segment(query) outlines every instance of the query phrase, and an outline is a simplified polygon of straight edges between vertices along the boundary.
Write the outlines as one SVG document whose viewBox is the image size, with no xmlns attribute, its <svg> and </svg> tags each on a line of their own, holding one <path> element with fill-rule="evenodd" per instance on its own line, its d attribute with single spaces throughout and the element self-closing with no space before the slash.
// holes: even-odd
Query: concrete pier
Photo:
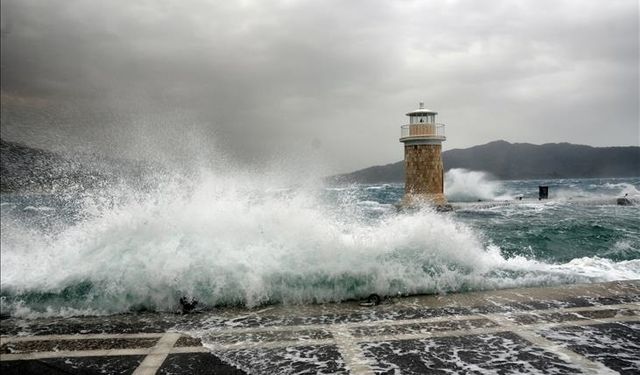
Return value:
<svg viewBox="0 0 640 375">
<path fill-rule="evenodd" d="M 472 202 L 450 202 L 449 204 L 453 210 L 478 209 L 490 209 L 496 207 L 529 205 L 552 204 L 568 204 L 576 206 L 623 206 L 617 202 L 621 198 L 580 198 L 554 199 L 544 199 L 546 200 L 532 199 L 500 200 L 492 200 Z M 623 205 L 626 206 L 632 206 L 636 205 L 634 201 L 629 200 L 629 204 Z"/>
<path fill-rule="evenodd" d="M 640 363 L 636 357 L 640 347 L 640 280 L 561 286 L 387 299 L 377 306 L 362 306 L 356 302 L 336 304 L 293 306 L 273 306 L 257 310 L 225 309 L 186 315 L 158 313 L 116 315 L 107 317 L 59 318 L 29 320 L 5 319 L 0 322 L 1 331 L 0 368 L 3 374 L 75 374 L 91 372 L 148 374 L 210 374 L 275 373 L 375 374 L 400 372 L 404 374 L 513 372 L 575 374 L 640 373 Z"/>
</svg>

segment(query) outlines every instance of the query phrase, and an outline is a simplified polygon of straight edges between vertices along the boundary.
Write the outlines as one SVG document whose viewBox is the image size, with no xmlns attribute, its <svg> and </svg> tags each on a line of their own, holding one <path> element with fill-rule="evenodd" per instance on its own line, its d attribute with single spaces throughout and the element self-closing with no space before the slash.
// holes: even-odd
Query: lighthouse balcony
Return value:
<svg viewBox="0 0 640 375">
<path fill-rule="evenodd" d="M 437 123 L 421 123 L 417 124 L 410 124 L 401 126 L 401 134 L 400 141 L 402 142 L 414 140 L 445 140 L 445 125 Z"/>
</svg>

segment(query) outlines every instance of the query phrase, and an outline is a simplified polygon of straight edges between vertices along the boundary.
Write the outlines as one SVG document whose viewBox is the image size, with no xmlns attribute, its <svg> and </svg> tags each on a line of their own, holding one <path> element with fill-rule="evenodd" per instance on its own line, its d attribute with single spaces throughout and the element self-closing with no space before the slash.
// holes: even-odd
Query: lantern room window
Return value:
<svg viewBox="0 0 640 375">
<path fill-rule="evenodd" d="M 410 124 L 420 124 L 431 123 L 435 123 L 435 114 L 418 114 L 420 115 L 416 115 L 410 116 Z"/>
</svg>

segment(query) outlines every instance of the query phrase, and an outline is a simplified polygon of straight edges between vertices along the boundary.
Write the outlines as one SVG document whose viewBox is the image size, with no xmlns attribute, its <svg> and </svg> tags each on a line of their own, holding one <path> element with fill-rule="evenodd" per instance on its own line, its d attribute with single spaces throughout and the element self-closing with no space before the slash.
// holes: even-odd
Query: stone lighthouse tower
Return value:
<svg viewBox="0 0 640 375">
<path fill-rule="evenodd" d="M 423 203 L 427 203 L 442 207 L 446 205 L 446 199 L 443 193 L 444 171 L 441 153 L 442 143 L 446 138 L 444 134 L 445 125 L 436 123 L 437 112 L 424 108 L 424 103 L 420 102 L 419 108 L 406 114 L 409 118 L 409 124 L 401 126 L 401 133 L 400 142 L 404 143 L 405 185 L 405 194 L 402 204 L 406 206 L 411 206 Z"/>
</svg>

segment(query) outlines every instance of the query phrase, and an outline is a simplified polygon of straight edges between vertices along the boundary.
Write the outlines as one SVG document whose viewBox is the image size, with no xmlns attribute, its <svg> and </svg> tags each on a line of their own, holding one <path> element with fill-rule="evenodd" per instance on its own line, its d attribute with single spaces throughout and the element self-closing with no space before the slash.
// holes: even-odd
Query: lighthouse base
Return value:
<svg viewBox="0 0 640 375">
<path fill-rule="evenodd" d="M 452 208 L 448 203 L 444 194 L 439 193 L 433 194 L 409 194 L 405 194 L 405 195 L 400 203 L 400 207 L 407 209 L 427 207 L 432 207 L 439 211 L 450 211 Z"/>
</svg>

